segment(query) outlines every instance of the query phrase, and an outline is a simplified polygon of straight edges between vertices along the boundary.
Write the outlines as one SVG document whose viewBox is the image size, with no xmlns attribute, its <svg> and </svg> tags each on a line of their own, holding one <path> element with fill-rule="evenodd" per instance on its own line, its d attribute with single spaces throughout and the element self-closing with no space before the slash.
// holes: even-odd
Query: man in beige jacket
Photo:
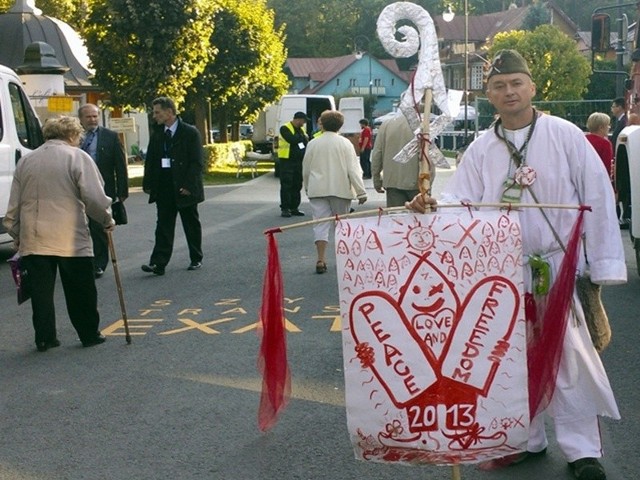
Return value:
<svg viewBox="0 0 640 480">
<path fill-rule="evenodd" d="M 395 116 L 384 122 L 378 132 L 372 153 L 371 162 L 373 185 L 377 193 L 386 193 L 387 207 L 403 206 L 405 202 L 413 199 L 418 193 L 419 159 L 417 154 L 406 163 L 399 163 L 392 159 L 414 136 L 405 117 L 400 111 Z M 431 180 L 435 179 L 435 168 L 431 168 Z"/>
</svg>

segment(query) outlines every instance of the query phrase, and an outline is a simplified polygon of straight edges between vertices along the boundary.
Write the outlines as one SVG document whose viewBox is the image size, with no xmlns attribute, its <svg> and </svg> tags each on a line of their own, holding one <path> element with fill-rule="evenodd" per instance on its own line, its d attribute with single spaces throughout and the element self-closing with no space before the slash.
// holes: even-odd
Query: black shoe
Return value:
<svg viewBox="0 0 640 480">
<path fill-rule="evenodd" d="M 291 210 L 291 215 L 296 216 L 305 216 L 305 213 L 301 211 L 296 209 L 297 210 Z"/>
<path fill-rule="evenodd" d="M 60 343 L 58 339 L 54 339 L 54 340 L 42 342 L 38 342 L 36 343 L 37 351 L 42 352 L 44 352 L 51 348 L 54 348 L 60 346 Z"/>
<path fill-rule="evenodd" d="M 141 268 L 144 272 L 156 274 L 154 275 L 165 275 L 165 268 L 166 267 L 153 264 L 149 264 L 151 265 L 142 265 Z"/>
<path fill-rule="evenodd" d="M 283 217 L 288 218 L 292 216 L 292 212 L 287 209 L 282 209 L 281 212 L 281 217 Z"/>
<path fill-rule="evenodd" d="M 105 335 L 99 334 L 94 337 L 95 338 L 89 339 L 91 340 L 82 341 L 82 346 L 86 348 L 86 347 L 90 347 L 104 343 L 105 343 L 106 339 Z"/>
<path fill-rule="evenodd" d="M 596 458 L 583 458 L 569 463 L 569 467 L 575 477 L 579 480 L 606 480 L 606 475 L 603 467 Z"/>
<path fill-rule="evenodd" d="M 202 263 L 200 262 L 191 262 L 187 269 L 191 271 L 200 269 L 202 267 Z"/>
<path fill-rule="evenodd" d="M 96 279 L 97 279 L 103 276 L 104 272 L 104 269 L 98 267 L 98 268 L 95 269 L 94 275 Z"/>
</svg>

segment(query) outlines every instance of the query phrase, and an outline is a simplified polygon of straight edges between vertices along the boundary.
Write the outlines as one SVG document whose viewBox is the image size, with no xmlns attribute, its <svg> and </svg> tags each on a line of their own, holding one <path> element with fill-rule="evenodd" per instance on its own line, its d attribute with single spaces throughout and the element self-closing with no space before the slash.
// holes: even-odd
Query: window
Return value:
<svg viewBox="0 0 640 480">
<path fill-rule="evenodd" d="M 340 78 L 337 78 L 336 81 L 336 86 L 339 86 L 340 84 Z"/>
<path fill-rule="evenodd" d="M 25 147 L 31 149 L 35 149 L 43 143 L 43 138 L 42 133 L 38 119 L 31 107 L 26 96 L 20 86 L 14 83 L 9 83 L 9 92 L 11 100 L 11 104 L 15 121 L 15 126 L 19 141 Z"/>
<path fill-rule="evenodd" d="M 471 67 L 470 90 L 482 90 L 483 86 L 484 73 L 484 69 L 482 64 L 477 65 L 472 65 Z"/>
</svg>

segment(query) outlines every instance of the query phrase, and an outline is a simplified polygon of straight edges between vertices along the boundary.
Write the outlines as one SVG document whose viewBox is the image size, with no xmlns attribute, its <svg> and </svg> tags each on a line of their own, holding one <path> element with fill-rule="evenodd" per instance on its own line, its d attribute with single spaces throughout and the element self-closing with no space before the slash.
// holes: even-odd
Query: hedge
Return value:
<svg viewBox="0 0 640 480">
<path fill-rule="evenodd" d="M 239 145 L 243 153 L 247 151 L 251 151 L 253 146 L 251 140 L 240 140 L 242 141 L 223 143 L 217 143 L 204 145 L 205 157 L 205 172 L 209 173 L 214 171 L 217 168 L 235 165 L 235 159 L 231 150 L 234 145 Z"/>
</svg>

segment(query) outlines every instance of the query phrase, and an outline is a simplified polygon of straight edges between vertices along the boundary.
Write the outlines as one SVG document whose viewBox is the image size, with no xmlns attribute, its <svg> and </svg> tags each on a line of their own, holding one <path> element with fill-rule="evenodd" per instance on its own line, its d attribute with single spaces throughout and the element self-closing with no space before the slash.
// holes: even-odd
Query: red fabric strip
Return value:
<svg viewBox="0 0 640 480">
<path fill-rule="evenodd" d="M 290 372 L 287 360 L 286 337 L 285 327 L 283 282 L 279 258 L 277 242 L 273 232 L 267 232 L 267 263 L 264 276 L 259 332 L 261 336 L 261 343 L 258 361 L 258 367 L 263 376 L 261 397 L 258 415 L 258 426 L 261 431 L 265 431 L 273 427 L 276 423 L 279 412 L 287 405 L 290 394 Z"/>
<path fill-rule="evenodd" d="M 528 347 L 527 351 L 528 361 L 529 405 L 531 418 L 545 409 L 551 400 L 553 394 L 563 348 L 563 344 L 575 286 L 576 273 L 583 222 L 584 210 L 580 210 L 571 234 L 564 257 L 553 285 L 545 298 L 537 299 L 528 293 L 525 303 L 526 307 Z"/>
</svg>

